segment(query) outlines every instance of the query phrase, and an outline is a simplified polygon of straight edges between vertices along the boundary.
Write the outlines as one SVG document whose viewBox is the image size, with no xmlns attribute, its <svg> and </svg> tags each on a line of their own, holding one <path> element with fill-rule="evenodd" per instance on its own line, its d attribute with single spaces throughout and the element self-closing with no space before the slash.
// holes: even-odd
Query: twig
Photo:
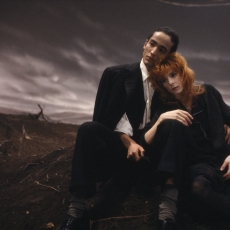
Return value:
<svg viewBox="0 0 230 230">
<path fill-rule="evenodd" d="M 27 139 L 31 140 L 31 138 L 27 135 L 24 125 L 23 125 L 22 129 L 23 133 L 23 138 L 24 136 L 26 140 Z"/>
<path fill-rule="evenodd" d="M 56 161 L 58 161 L 63 157 L 68 154 L 68 153 L 74 149 L 75 148 L 71 148 L 71 149 L 67 151 L 67 152 L 56 159 Z"/>
<path fill-rule="evenodd" d="M 40 109 L 40 110 L 41 111 L 36 114 L 30 114 L 29 112 L 29 115 L 32 119 L 39 120 L 40 116 L 41 117 L 46 121 L 51 120 L 48 116 L 43 114 L 43 109 L 40 104 L 37 104 Z"/>
<path fill-rule="evenodd" d="M 26 132 L 24 124 L 23 123 L 22 130 L 22 137 L 19 139 L 20 141 L 19 155 L 19 157 L 22 149 L 22 143 L 24 138 L 28 140 L 32 140 L 31 139 Z"/>
<path fill-rule="evenodd" d="M 111 220 L 126 219 L 133 219 L 137 218 L 146 217 L 152 215 L 153 215 L 153 213 L 149 213 L 149 214 L 142 215 L 132 216 L 126 216 L 112 217 L 101 219 L 94 221 L 92 222 L 96 222 L 94 223 L 98 222 Z"/>
<path fill-rule="evenodd" d="M 24 168 L 23 170 L 27 169 L 30 165 L 38 165 L 42 163 L 28 163 Z"/>
<path fill-rule="evenodd" d="M 10 141 L 11 140 L 5 140 L 1 142 L 0 145 L 1 146 L 6 143 Z"/>
<path fill-rule="evenodd" d="M 44 185 L 40 183 L 37 181 L 33 182 L 36 183 L 38 185 L 52 189 L 58 192 L 59 192 L 59 190 L 51 186 Z"/>
<path fill-rule="evenodd" d="M 31 175 L 32 174 L 29 175 L 22 180 L 21 182 L 20 180 L 20 184 L 24 182 L 24 181 L 30 177 L 32 178 Z"/>
<path fill-rule="evenodd" d="M 45 169 L 43 168 L 37 172 L 36 176 Z"/>
</svg>

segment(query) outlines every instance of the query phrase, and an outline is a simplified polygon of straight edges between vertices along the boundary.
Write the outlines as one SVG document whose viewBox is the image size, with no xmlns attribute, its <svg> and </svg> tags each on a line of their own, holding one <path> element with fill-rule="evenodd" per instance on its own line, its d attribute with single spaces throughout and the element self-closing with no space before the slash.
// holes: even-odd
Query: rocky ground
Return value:
<svg viewBox="0 0 230 230">
<path fill-rule="evenodd" d="M 70 180 L 71 162 L 78 125 L 64 124 L 37 120 L 28 115 L 10 115 L 0 114 L 0 202 L 1 206 L 0 213 L 0 230 L 28 230 L 51 229 L 58 229 L 65 215 L 70 197 L 68 191 L 68 187 Z M 160 187 L 154 186 L 147 192 L 140 192 L 140 188 L 144 188 L 142 179 L 140 178 L 132 185 L 129 179 L 124 174 L 120 173 L 105 183 L 98 184 L 99 193 L 88 202 L 87 207 L 91 215 L 91 230 L 104 230 L 108 229 L 119 230 L 152 230 L 157 229 L 155 225 L 160 195 Z M 217 230 L 226 230 L 230 228 L 230 222 L 217 222 L 197 224 L 184 210 L 183 207 L 179 210 L 177 229 L 182 230 L 204 230 L 208 229 Z"/>
</svg>

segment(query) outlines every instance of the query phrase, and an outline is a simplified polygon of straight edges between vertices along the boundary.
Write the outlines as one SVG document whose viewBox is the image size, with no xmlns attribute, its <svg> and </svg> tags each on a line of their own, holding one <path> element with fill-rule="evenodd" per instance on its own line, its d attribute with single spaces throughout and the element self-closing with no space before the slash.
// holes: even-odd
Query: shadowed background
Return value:
<svg viewBox="0 0 230 230">
<path fill-rule="evenodd" d="M 230 17 L 230 1 L 218 0 L 185 1 L 180 0 L 176 1 L 125 0 L 121 1 L 94 0 L 33 0 L 29 1 L 3 0 L 0 4 L 0 112 L 12 112 L 12 110 L 33 113 L 39 113 L 38 103 L 44 108 L 44 113 L 53 119 L 65 122 L 79 124 L 92 118 L 93 108 L 98 85 L 103 70 L 108 66 L 135 62 L 141 60 L 144 41 L 151 31 L 160 26 L 168 26 L 174 29 L 180 36 L 179 52 L 186 57 L 190 67 L 196 71 L 197 80 L 212 84 L 221 92 L 226 103 L 230 104 L 229 78 L 230 68 L 230 44 L 229 39 Z"/>
</svg>

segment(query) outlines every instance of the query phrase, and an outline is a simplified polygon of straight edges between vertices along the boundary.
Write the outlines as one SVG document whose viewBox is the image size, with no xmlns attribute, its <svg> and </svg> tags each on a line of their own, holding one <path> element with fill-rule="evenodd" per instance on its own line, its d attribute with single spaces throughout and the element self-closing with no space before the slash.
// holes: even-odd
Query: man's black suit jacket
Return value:
<svg viewBox="0 0 230 230">
<path fill-rule="evenodd" d="M 93 121 L 96 121 L 104 125 L 113 131 L 123 115 L 126 113 L 133 129 L 134 133 L 137 131 L 143 119 L 145 104 L 142 75 L 140 67 L 140 63 L 134 63 L 134 64 L 114 66 L 105 69 L 101 78 L 96 98 L 93 117 Z M 151 110 L 151 119 L 159 104 L 159 97 L 157 93 L 155 93 L 152 99 Z"/>
</svg>

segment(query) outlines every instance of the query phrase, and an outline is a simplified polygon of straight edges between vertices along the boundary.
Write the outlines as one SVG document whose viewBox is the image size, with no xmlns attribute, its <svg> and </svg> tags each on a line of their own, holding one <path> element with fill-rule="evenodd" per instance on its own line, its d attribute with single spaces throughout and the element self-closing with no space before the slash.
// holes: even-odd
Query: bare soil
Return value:
<svg viewBox="0 0 230 230">
<path fill-rule="evenodd" d="M 71 164 L 75 141 L 79 125 L 64 124 L 37 120 L 27 115 L 10 115 L 0 114 L 0 214 L 0 230 L 28 230 L 51 229 L 58 229 L 66 213 L 70 198 L 68 188 L 70 180 Z M 129 179 L 121 174 L 111 179 L 105 183 L 98 184 L 99 192 L 88 202 L 87 207 L 91 216 L 91 230 L 103 230 L 107 229 L 120 230 L 152 230 L 156 229 L 156 222 L 158 206 L 160 198 L 160 187 L 154 186 L 147 192 L 141 193 L 137 191 L 143 186 L 141 178 L 134 185 L 130 187 Z M 204 230 L 208 229 L 215 230 L 226 230 L 230 228 L 230 222 L 214 222 L 210 224 L 205 223 L 199 224 L 195 221 L 186 213 L 183 208 L 179 210 L 177 225 L 177 229 L 182 230 Z"/>
</svg>

